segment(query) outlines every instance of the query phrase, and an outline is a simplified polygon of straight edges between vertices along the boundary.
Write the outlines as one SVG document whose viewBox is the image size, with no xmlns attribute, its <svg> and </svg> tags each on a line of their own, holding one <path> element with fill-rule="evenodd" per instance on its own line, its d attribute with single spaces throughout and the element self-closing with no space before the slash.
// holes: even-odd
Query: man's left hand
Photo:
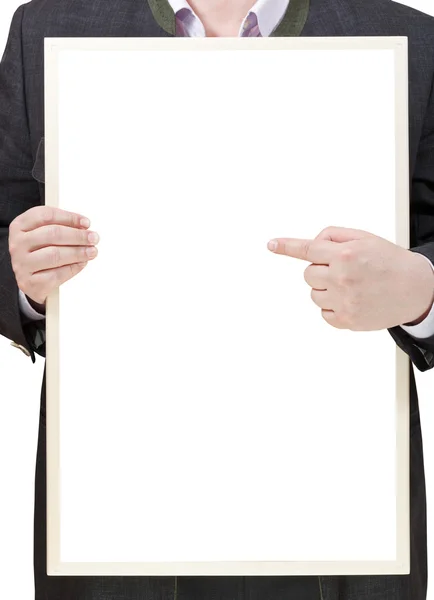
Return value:
<svg viewBox="0 0 434 600">
<path fill-rule="evenodd" d="M 338 227 L 327 227 L 314 239 L 276 238 L 268 243 L 268 248 L 275 253 L 311 262 L 304 272 L 305 281 L 311 288 L 311 299 L 321 310 L 321 314 L 328 323 L 336 328 L 357 331 L 381 330 L 403 324 L 415 324 L 421 321 L 428 315 L 434 300 L 434 273 L 427 260 L 418 253 L 403 248 L 385 239 L 361 230 Z"/>
</svg>

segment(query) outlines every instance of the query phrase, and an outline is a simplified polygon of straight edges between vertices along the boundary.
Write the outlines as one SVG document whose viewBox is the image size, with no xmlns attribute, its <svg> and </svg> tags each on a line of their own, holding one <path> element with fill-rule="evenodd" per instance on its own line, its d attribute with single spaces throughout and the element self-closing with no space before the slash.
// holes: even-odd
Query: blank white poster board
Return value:
<svg viewBox="0 0 434 600">
<path fill-rule="evenodd" d="M 308 263 L 269 252 L 266 243 L 274 237 L 312 238 L 329 225 L 364 229 L 408 248 L 407 39 L 375 38 L 152 39 L 94 38 L 46 38 L 46 203 L 86 215 L 101 238 L 98 258 L 48 299 L 47 336 L 48 574 L 251 575 L 409 573 L 408 358 L 396 345 L 388 331 L 358 332 L 333 328 L 321 316 L 302 275 Z"/>
</svg>

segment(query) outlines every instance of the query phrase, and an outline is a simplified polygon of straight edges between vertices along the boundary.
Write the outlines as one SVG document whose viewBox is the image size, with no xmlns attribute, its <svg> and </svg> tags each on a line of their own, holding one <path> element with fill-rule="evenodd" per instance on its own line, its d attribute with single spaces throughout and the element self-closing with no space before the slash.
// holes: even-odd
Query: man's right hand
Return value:
<svg viewBox="0 0 434 600">
<path fill-rule="evenodd" d="M 30 209 L 16 217 L 9 226 L 9 249 L 13 269 L 19 289 L 37 304 L 45 305 L 48 295 L 62 284 L 76 275 L 86 266 L 88 261 L 98 256 L 96 245 L 100 237 L 94 232 L 88 231 L 90 224 L 89 220 L 84 216 L 53 207 L 45 206 L 38 206 Z"/>
</svg>

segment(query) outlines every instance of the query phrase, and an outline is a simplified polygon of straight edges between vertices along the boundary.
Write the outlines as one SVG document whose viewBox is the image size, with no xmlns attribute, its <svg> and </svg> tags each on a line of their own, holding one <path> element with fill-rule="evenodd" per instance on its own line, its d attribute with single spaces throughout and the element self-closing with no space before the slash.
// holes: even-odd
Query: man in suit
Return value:
<svg viewBox="0 0 434 600">
<path fill-rule="evenodd" d="M 413 365 L 423 372 L 434 367 L 434 93 L 434 18 L 389 0 L 199 0 L 91 0 L 71 2 L 67 0 L 34 0 L 19 7 L 13 17 L 6 48 L 0 67 L 0 270 L 0 331 L 35 362 L 35 353 L 45 357 L 45 301 L 49 292 L 80 272 L 96 254 L 97 235 L 91 237 L 87 217 L 45 207 L 44 144 L 44 108 L 43 37 L 69 37 L 274 36 L 407 36 L 409 40 L 411 220 L 409 251 L 368 233 L 341 227 L 328 227 L 312 241 L 272 240 L 270 250 L 310 262 L 305 272 L 306 283 L 312 287 L 312 299 L 321 309 L 321 314 L 331 326 L 356 330 L 388 329 L 392 340 L 410 357 L 411 435 L 411 573 L 402 576 L 300 577 L 48 577 L 46 573 L 46 486 L 45 372 L 42 387 L 35 485 L 34 562 L 36 600 L 280 600 L 292 598 L 299 600 L 426 600 L 427 576 L 426 504 L 422 440 Z M 123 326 L 120 319 L 112 327 Z"/>
</svg>

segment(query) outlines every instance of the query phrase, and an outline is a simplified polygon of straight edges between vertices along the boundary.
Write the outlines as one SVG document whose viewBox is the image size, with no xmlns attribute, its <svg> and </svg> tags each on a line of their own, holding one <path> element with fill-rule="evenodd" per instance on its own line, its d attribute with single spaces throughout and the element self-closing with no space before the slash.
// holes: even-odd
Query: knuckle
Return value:
<svg viewBox="0 0 434 600">
<path fill-rule="evenodd" d="M 53 243 L 59 241 L 60 233 L 60 228 L 55 225 L 51 225 L 47 227 L 47 235 L 49 239 L 49 241 Z"/>
<path fill-rule="evenodd" d="M 327 227 L 323 229 L 320 233 L 320 235 L 326 235 L 331 233 L 334 229 L 334 227 L 332 226 L 327 226 Z"/>
<path fill-rule="evenodd" d="M 50 264 L 54 267 L 55 267 L 59 266 L 60 260 L 60 251 L 59 247 L 54 246 L 50 248 Z"/>
<path fill-rule="evenodd" d="M 343 262 L 348 262 L 354 259 L 355 255 L 354 248 L 344 247 L 341 251 L 340 255 Z"/>
<path fill-rule="evenodd" d="M 341 323 L 347 325 L 350 319 L 350 317 L 348 311 L 346 307 L 344 307 L 339 311 L 338 318 Z"/>
<path fill-rule="evenodd" d="M 16 275 L 16 280 L 18 287 L 21 291 L 26 292 L 26 290 L 30 289 L 30 287 L 28 279 L 19 274 Z"/>
<path fill-rule="evenodd" d="M 20 277 L 22 278 L 25 273 L 24 265 L 23 264 L 22 260 L 20 260 L 16 258 L 11 257 L 11 261 L 12 267 L 16 277 Z"/>
<path fill-rule="evenodd" d="M 54 220 L 55 212 L 53 207 L 48 206 L 44 206 L 41 215 L 41 219 L 43 222 L 50 223 Z"/>
<path fill-rule="evenodd" d="M 318 240 L 328 239 L 335 229 L 335 227 L 333 226 L 328 226 L 320 231 L 320 232 L 316 237 L 315 239 Z"/>
<path fill-rule="evenodd" d="M 345 271 L 340 273 L 336 276 L 335 280 L 338 285 L 338 286 L 345 287 L 349 286 L 353 283 L 353 279 L 351 275 L 347 272 L 346 273 Z"/>
<path fill-rule="evenodd" d="M 14 230 L 9 232 L 8 242 L 9 254 L 14 255 L 19 251 L 20 247 L 18 232 Z"/>
<path fill-rule="evenodd" d="M 301 249 L 302 251 L 302 255 L 306 256 L 306 258 L 309 254 L 312 247 L 312 243 L 308 240 L 304 240 L 302 243 Z"/>
<path fill-rule="evenodd" d="M 340 311 L 339 316 L 339 321 L 342 327 L 345 328 L 350 329 L 353 324 L 353 320 L 354 316 L 353 312 L 346 307 Z"/>
<path fill-rule="evenodd" d="M 359 313 L 359 305 L 356 300 L 347 300 L 344 306 L 345 314 L 347 315 L 347 319 L 352 322 L 353 322 L 355 318 Z"/>
<path fill-rule="evenodd" d="M 78 228 L 80 225 L 80 218 L 78 214 L 72 213 L 71 216 L 71 223 L 74 228 Z"/>
<path fill-rule="evenodd" d="M 335 314 L 333 320 L 330 320 L 328 321 L 330 325 L 337 329 L 343 329 L 346 327 L 345 326 L 341 318 Z"/>
<path fill-rule="evenodd" d="M 17 231 L 18 229 L 19 231 L 19 217 L 17 217 L 10 223 L 9 228 L 9 238 L 14 237 Z"/>
<path fill-rule="evenodd" d="M 347 274 L 341 274 L 339 278 L 339 284 L 342 286 L 347 286 L 351 283 L 351 279 L 349 275 Z"/>
<path fill-rule="evenodd" d="M 9 251 L 11 255 L 13 255 L 17 252 L 18 246 L 14 238 L 9 238 Z"/>
</svg>

